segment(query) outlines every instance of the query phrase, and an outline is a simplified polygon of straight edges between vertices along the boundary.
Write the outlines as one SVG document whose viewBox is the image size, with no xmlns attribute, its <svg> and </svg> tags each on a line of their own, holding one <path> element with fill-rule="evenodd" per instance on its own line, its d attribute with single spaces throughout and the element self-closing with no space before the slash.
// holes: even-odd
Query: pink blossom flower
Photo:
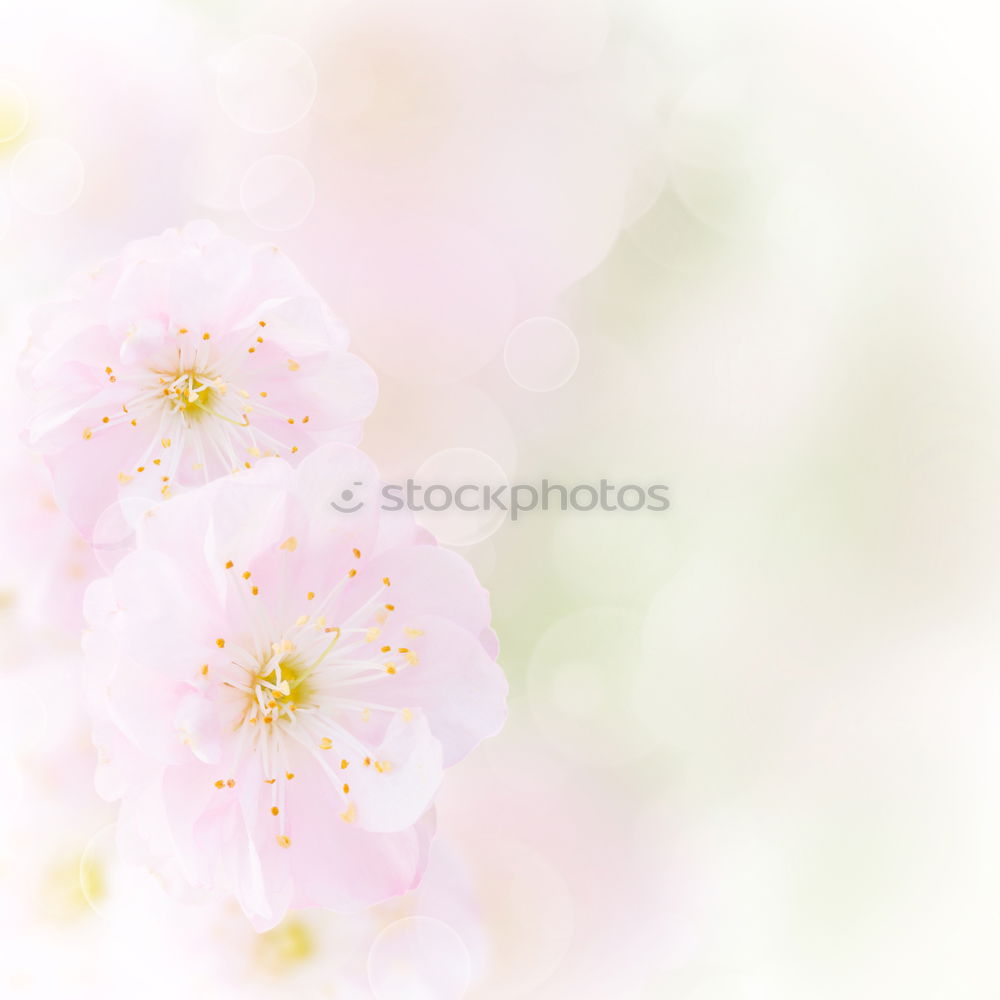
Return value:
<svg viewBox="0 0 1000 1000">
<path fill-rule="evenodd" d="M 97 777 L 103 795 L 123 798 L 118 830 L 124 851 L 178 873 L 186 883 L 234 894 L 258 930 L 274 926 L 289 908 L 321 906 L 346 912 L 413 888 L 422 873 L 434 822 L 430 807 L 444 770 L 503 725 L 507 684 L 496 662 L 487 595 L 461 557 L 440 548 L 405 515 L 376 509 L 377 474 L 367 457 L 348 445 L 321 447 L 295 468 L 280 459 L 264 459 L 245 475 L 226 478 L 149 509 L 138 521 L 135 549 L 88 589 L 85 638 L 101 765 Z"/>
<path fill-rule="evenodd" d="M 54 478 L 56 499 L 88 538 L 100 514 L 120 498 L 134 496 L 158 499 L 254 464 L 262 456 L 281 456 L 294 461 L 325 441 L 357 441 L 360 422 L 371 410 L 377 393 L 374 375 L 363 362 L 346 352 L 348 334 L 309 285 L 275 246 L 250 247 L 221 235 L 212 223 L 202 222 L 127 245 L 120 256 L 74 282 L 68 299 L 40 313 L 23 364 L 27 382 L 38 404 L 27 433 L 29 443 L 46 455 Z"/>
<path fill-rule="evenodd" d="M 53 498 L 50 473 L 40 457 L 19 446 L 5 455 L 0 448 L 0 476 L 4 481 L 17 483 L 17 488 L 6 491 L 0 497 L 0 511 L 6 527 L 0 534 L 0 608 L 10 599 L 25 620 L 33 625 L 78 636 L 83 623 L 82 614 L 83 595 L 88 583 L 100 574 L 99 562 L 91 547 L 68 518 L 59 510 Z"/>
</svg>

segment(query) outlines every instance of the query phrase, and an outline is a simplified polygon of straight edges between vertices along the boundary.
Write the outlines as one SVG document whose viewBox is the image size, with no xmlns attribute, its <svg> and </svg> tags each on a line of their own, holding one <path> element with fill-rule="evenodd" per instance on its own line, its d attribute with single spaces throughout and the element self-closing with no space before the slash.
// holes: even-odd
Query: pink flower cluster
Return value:
<svg viewBox="0 0 1000 1000">
<path fill-rule="evenodd" d="M 85 600 L 86 683 L 98 754 L 98 789 L 105 798 L 121 800 L 117 838 L 121 852 L 152 867 L 178 888 L 235 896 L 257 930 L 273 927 L 291 907 L 361 908 L 406 891 L 421 878 L 434 826 L 433 799 L 445 769 L 503 726 L 506 692 L 486 594 L 463 559 L 441 548 L 406 515 L 379 512 L 377 469 L 353 444 L 376 396 L 374 374 L 347 350 L 347 333 L 276 247 L 249 248 L 202 222 L 127 246 L 121 256 L 76 283 L 71 298 L 45 312 L 23 362 L 37 408 L 26 434 L 51 467 L 57 501 L 88 539 L 107 513 L 125 510 L 135 537 L 106 577 L 91 582 Z M 357 483 L 368 502 L 352 514 L 335 510 L 329 498 Z"/>
</svg>

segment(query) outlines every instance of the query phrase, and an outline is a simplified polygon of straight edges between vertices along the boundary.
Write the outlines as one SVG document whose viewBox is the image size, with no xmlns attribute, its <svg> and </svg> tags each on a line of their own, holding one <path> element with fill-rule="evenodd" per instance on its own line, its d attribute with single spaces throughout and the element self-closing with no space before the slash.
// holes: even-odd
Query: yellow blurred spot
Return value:
<svg viewBox="0 0 1000 1000">
<path fill-rule="evenodd" d="M 289 918 L 273 929 L 260 935 L 258 939 L 258 960 L 268 973 L 277 974 L 284 972 L 313 955 L 315 951 L 315 944 L 311 933 L 307 925 L 297 918 Z"/>
</svg>

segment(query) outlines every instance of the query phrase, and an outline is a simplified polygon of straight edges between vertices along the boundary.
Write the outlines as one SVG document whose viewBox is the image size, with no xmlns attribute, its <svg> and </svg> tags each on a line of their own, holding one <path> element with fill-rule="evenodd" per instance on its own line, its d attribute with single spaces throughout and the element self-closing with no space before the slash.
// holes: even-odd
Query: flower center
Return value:
<svg viewBox="0 0 1000 1000">
<path fill-rule="evenodd" d="M 268 725 L 277 720 L 291 720 L 292 714 L 301 707 L 311 707 L 314 695 L 314 689 L 310 681 L 318 664 L 310 664 L 298 653 L 290 639 L 272 647 L 272 655 L 262 667 L 254 680 L 244 719 L 260 718 Z"/>
<path fill-rule="evenodd" d="M 228 388 L 220 376 L 194 370 L 188 370 L 173 374 L 164 391 L 171 412 L 181 414 L 189 421 L 199 420 L 209 415 L 215 415 L 215 409 Z"/>
<path fill-rule="evenodd" d="M 179 471 L 200 473 L 206 483 L 221 473 L 252 467 L 256 458 L 297 454 L 299 446 L 286 440 L 297 424 L 309 424 L 309 415 L 296 416 L 274 407 L 268 393 L 239 360 L 241 347 L 219 352 L 207 331 L 197 340 L 184 328 L 177 330 L 178 344 L 141 369 L 118 373 L 110 364 L 103 369 L 108 381 L 123 390 L 121 406 L 103 415 L 99 423 L 82 429 L 83 440 L 91 440 L 99 431 L 127 423 L 141 436 L 150 435 L 134 466 L 117 471 L 119 484 L 127 484 L 137 477 L 155 477 L 161 496 L 169 497 Z M 262 333 L 250 333 L 245 350 L 249 360 L 266 341 Z M 301 364 L 289 356 L 285 362 L 290 373 L 300 370 Z M 259 330 L 267 326 L 265 320 L 258 320 Z M 253 396 L 244 385 L 255 385 Z"/>
<path fill-rule="evenodd" d="M 249 570 L 241 570 L 229 559 L 224 568 L 232 574 L 232 585 L 247 604 L 250 633 L 234 643 L 217 637 L 216 647 L 233 651 L 228 665 L 236 671 L 221 681 L 235 699 L 236 762 L 247 753 L 258 755 L 266 784 L 270 787 L 272 815 L 277 819 L 277 844 L 286 848 L 292 845 L 285 826 L 286 788 L 296 775 L 291 768 L 293 755 L 305 750 L 336 789 L 346 807 L 339 817 L 350 824 L 357 817 L 349 775 L 370 767 L 377 773 L 389 773 L 393 762 L 377 759 L 364 737 L 356 731 L 355 722 L 365 726 L 377 712 L 411 721 L 412 711 L 371 699 L 372 682 L 392 683 L 392 677 L 419 664 L 415 650 L 378 641 L 396 605 L 384 600 L 392 581 L 386 576 L 365 601 L 336 625 L 329 625 L 326 614 L 335 609 L 340 594 L 358 572 L 351 568 L 323 599 L 311 590 L 302 594 L 310 612 L 304 613 L 273 642 L 255 630 L 262 622 L 259 587 Z M 277 546 L 291 555 L 299 548 L 294 535 Z M 217 789 L 234 788 L 235 778 L 222 776 L 214 782 Z M 420 629 L 404 628 L 404 635 L 416 637 L 423 635 Z M 361 551 L 353 549 L 354 558 L 361 559 Z"/>
</svg>

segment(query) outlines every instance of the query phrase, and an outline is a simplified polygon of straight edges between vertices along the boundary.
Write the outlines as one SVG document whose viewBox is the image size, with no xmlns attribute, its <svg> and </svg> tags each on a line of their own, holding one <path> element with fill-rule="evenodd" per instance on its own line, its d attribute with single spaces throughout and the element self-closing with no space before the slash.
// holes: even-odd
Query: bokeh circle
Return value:
<svg viewBox="0 0 1000 1000">
<path fill-rule="evenodd" d="M 396 921 L 385 928 L 373 943 L 368 958 L 369 983 L 377 1000 L 459 1000 L 465 995 L 471 981 L 471 960 L 464 942 L 455 930 L 440 920 L 422 916 L 413 916 Z"/>
<path fill-rule="evenodd" d="M 416 521 L 445 545 L 470 546 L 482 541 L 496 532 L 506 520 L 507 513 L 493 502 L 496 490 L 507 485 L 507 477 L 502 467 L 486 453 L 474 448 L 457 447 L 442 450 L 430 456 L 419 468 L 413 478 L 414 483 L 422 487 L 421 495 L 415 497 L 423 509 L 415 513 Z M 459 504 L 476 509 L 462 510 Z"/>
<path fill-rule="evenodd" d="M 307 114 L 315 99 L 317 87 L 316 69 L 307 53 L 300 46 L 288 39 L 269 35 L 259 35 L 245 40 L 229 50 L 221 60 L 217 80 L 217 95 L 223 110 L 238 126 L 252 133 L 275 133 L 292 127 Z"/>
<path fill-rule="evenodd" d="M 533 392 L 545 392 L 560 388 L 571 379 L 578 366 L 580 354 L 578 341 L 571 328 L 557 319 L 539 316 L 521 322 L 510 334 L 504 347 L 504 363 L 510 377 L 518 385 Z"/>
<path fill-rule="evenodd" d="M 40 139 L 29 143 L 19 150 L 10 167 L 11 198 L 21 207 L 34 214 L 53 215 L 69 209 L 76 201 L 83 190 L 85 170 L 83 161 L 73 145 L 57 139 Z"/>
</svg>

